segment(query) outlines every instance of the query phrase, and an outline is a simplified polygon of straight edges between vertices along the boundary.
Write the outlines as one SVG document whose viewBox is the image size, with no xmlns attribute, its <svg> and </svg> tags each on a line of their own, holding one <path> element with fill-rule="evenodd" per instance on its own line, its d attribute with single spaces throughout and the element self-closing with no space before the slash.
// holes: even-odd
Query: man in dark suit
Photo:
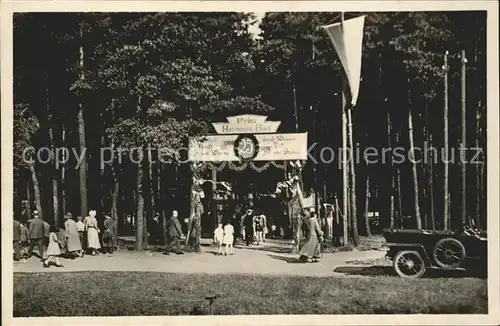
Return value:
<svg viewBox="0 0 500 326">
<path fill-rule="evenodd" d="M 161 223 L 160 222 L 159 215 L 157 212 L 153 218 L 153 220 L 148 228 L 150 237 L 149 242 L 150 240 L 150 244 L 158 245 L 161 244 L 165 244 L 163 240 L 163 228 Z"/>
<path fill-rule="evenodd" d="M 20 227 L 20 223 L 16 220 L 14 218 L 13 223 L 13 241 L 14 257 L 14 261 L 19 261 L 21 257 L 20 256 L 20 238 L 21 234 Z"/>
<path fill-rule="evenodd" d="M 180 249 L 180 239 L 184 237 L 181 226 L 178 220 L 178 213 L 175 209 L 172 214 L 167 223 L 167 230 L 170 243 L 166 246 L 164 254 L 169 256 L 169 252 L 175 245 L 176 249 L 176 253 L 179 255 L 184 253 Z"/>
<path fill-rule="evenodd" d="M 30 256 L 33 254 L 33 250 L 36 244 L 38 246 L 40 258 L 43 258 L 43 254 L 44 252 L 43 247 L 43 242 L 45 234 L 44 221 L 38 217 L 38 211 L 34 211 L 34 218 L 30 220 L 29 227 L 28 227 L 30 238 L 30 244 L 28 252 Z"/>
</svg>

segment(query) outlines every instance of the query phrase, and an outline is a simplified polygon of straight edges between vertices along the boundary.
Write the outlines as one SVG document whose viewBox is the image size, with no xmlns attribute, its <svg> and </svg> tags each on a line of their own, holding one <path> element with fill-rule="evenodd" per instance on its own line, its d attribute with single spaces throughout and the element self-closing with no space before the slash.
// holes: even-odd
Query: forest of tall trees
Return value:
<svg viewBox="0 0 500 326">
<path fill-rule="evenodd" d="M 65 212 L 86 216 L 90 208 L 110 215 L 117 221 L 119 232 L 125 232 L 126 216 L 133 216 L 137 230 L 138 250 L 147 242 L 147 224 L 156 213 L 163 217 L 173 209 L 188 217 L 192 172 L 188 164 L 178 163 L 175 150 L 187 145 L 188 136 L 213 133 L 210 122 L 225 121 L 226 116 L 249 113 L 269 115 L 269 120 L 281 121 L 280 132 L 308 132 L 310 143 L 337 148 L 341 147 L 341 84 L 340 65 L 330 41 L 320 26 L 338 19 L 339 13 L 267 13 L 260 23 L 261 35 L 256 39 L 247 29 L 254 20 L 252 13 L 198 13 L 16 13 L 14 17 L 14 205 L 16 214 L 26 217 L 36 208 L 47 221 L 60 223 Z M 411 138 L 414 146 L 424 148 L 424 142 L 440 149 L 444 143 L 444 106 L 448 103 L 449 148 L 455 148 L 455 161 L 449 164 L 449 197 L 450 225 L 444 218 L 444 165 L 441 161 L 434 163 L 400 164 L 386 160 L 374 164 L 356 163 L 357 218 L 361 233 L 371 233 L 365 219 L 366 197 L 379 213 L 382 227 L 454 228 L 461 225 L 461 166 L 457 158 L 461 137 L 461 99 L 465 94 L 467 148 L 482 148 L 481 164 L 467 164 L 467 196 L 466 215 L 472 217 L 480 227 L 486 228 L 486 12 L 418 12 L 366 13 L 360 93 L 353 115 L 354 144 L 361 149 L 396 147 L 409 148 Z M 328 202 L 336 195 L 342 197 L 342 173 L 336 160 L 331 164 L 307 162 L 303 172 L 304 185 L 307 192 L 315 191 Z M 226 168 L 217 178 L 263 191 L 273 191 L 277 181 L 284 180 L 283 171 L 279 169 L 232 171 Z M 31 146 L 53 150 L 65 163 L 55 163 L 44 149 L 38 159 L 23 159 L 23 150 Z M 466 57 L 466 94 L 461 93 L 462 49 Z M 170 149 L 160 163 L 158 150 L 148 151 L 148 147 Z M 235 188 L 235 192 L 248 192 L 249 188 Z M 138 164 L 140 154 L 150 157 Z M 210 196 L 206 196 L 205 205 L 210 205 Z M 445 98 L 445 79 L 449 93 Z M 102 156 L 113 154 L 114 160 Z M 346 14 L 346 18 L 360 14 Z"/>
</svg>

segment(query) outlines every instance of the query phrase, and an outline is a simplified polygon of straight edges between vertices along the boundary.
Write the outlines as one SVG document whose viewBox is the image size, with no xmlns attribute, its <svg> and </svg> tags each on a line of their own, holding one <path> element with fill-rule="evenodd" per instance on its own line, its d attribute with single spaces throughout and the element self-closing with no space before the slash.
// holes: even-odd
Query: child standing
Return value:
<svg viewBox="0 0 500 326">
<path fill-rule="evenodd" d="M 256 239 L 257 245 L 260 245 L 263 240 L 263 228 L 264 230 L 262 215 L 257 215 L 255 218 L 254 222 L 255 224 L 255 229 Z"/>
<path fill-rule="evenodd" d="M 57 267 L 63 267 L 63 266 L 59 261 L 59 257 L 61 253 L 59 245 L 60 245 L 60 241 L 58 239 L 57 233 L 59 230 L 56 225 L 51 225 L 49 231 L 49 242 L 46 254 L 47 257 L 43 263 L 44 267 L 49 267 L 49 262 L 53 259 L 51 258 L 55 258 L 55 263 Z"/>
<path fill-rule="evenodd" d="M 79 238 L 81 245 L 82 249 L 80 257 L 83 257 L 85 252 L 86 244 L 85 238 L 84 235 L 85 229 L 85 225 L 82 220 L 83 220 L 82 216 L 77 216 L 76 228 L 78 232 Z"/>
<path fill-rule="evenodd" d="M 217 255 L 222 255 L 222 244 L 224 237 L 224 230 L 222 226 L 222 224 L 218 224 L 218 227 L 215 229 L 214 234 L 214 243 L 218 246 Z"/>
<path fill-rule="evenodd" d="M 230 249 L 230 255 L 234 254 L 233 253 L 234 230 L 234 228 L 231 223 L 227 220 L 225 227 L 224 225 L 223 243 L 225 246 L 224 255 L 228 255 L 227 254 L 228 249 Z"/>
</svg>

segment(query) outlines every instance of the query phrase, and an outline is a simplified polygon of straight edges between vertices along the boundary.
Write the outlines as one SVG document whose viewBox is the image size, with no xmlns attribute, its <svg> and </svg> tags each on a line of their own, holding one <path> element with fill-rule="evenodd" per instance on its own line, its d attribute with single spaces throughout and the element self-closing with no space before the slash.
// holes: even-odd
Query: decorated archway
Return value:
<svg viewBox="0 0 500 326">
<path fill-rule="evenodd" d="M 271 167 L 280 169 L 284 171 L 282 180 L 278 184 L 275 192 L 285 191 L 288 202 L 288 213 L 293 230 L 295 249 L 298 249 L 298 239 L 300 239 L 300 212 L 306 207 L 302 194 L 300 173 L 307 160 L 307 133 L 277 133 L 281 122 L 277 121 L 267 121 L 268 116 L 249 114 L 227 117 L 227 122 L 218 122 L 212 123 L 216 134 L 194 137 L 190 137 L 188 156 L 193 174 L 191 198 L 191 209 L 188 226 L 188 237 L 187 241 L 192 240 L 195 247 L 199 247 L 199 240 L 201 236 L 201 217 L 204 211 L 201 200 L 204 196 L 202 185 L 210 181 L 214 194 L 219 184 L 231 192 L 232 186 L 226 182 L 217 181 L 217 173 L 229 168 L 235 171 L 243 171 L 247 169 L 251 169 L 260 173 Z M 217 201 L 212 199 L 212 217 L 217 216 Z M 208 170 L 211 171 L 211 178 L 205 178 L 201 175 Z"/>
</svg>

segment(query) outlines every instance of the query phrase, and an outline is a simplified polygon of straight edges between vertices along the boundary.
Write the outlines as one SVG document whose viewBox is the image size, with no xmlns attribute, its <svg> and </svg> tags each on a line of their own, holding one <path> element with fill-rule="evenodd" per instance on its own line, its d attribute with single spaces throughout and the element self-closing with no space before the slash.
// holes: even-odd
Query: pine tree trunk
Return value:
<svg viewBox="0 0 500 326">
<path fill-rule="evenodd" d="M 158 164 L 158 198 L 157 205 L 158 203 L 158 208 L 157 208 L 160 213 L 161 223 L 162 229 L 163 243 L 167 245 L 167 232 L 165 208 L 163 204 L 163 198 L 165 198 L 165 187 L 163 181 L 162 183 L 163 177 L 163 171 L 162 164 Z"/>
<path fill-rule="evenodd" d="M 27 181 L 26 189 L 27 207 L 27 219 L 30 219 L 32 215 L 32 204 L 31 187 L 31 183 L 29 179 Z"/>
<path fill-rule="evenodd" d="M 79 143 L 80 149 L 80 155 L 82 155 L 82 159 L 81 163 L 79 167 L 80 193 L 80 210 L 81 216 L 87 216 L 88 212 L 87 174 L 86 145 L 85 124 L 83 110 L 84 112 L 83 103 L 83 99 L 80 100 L 77 118 L 78 122 Z M 83 35 L 83 22 L 80 25 L 80 40 L 81 44 L 79 48 L 80 57 L 79 61 L 80 75 L 80 81 L 85 81 L 84 66 L 84 58 Z"/>
<path fill-rule="evenodd" d="M 371 236 L 371 233 L 369 221 L 369 215 L 368 217 L 369 211 L 370 189 L 370 178 L 368 174 L 366 177 L 366 189 L 365 206 L 365 210 L 364 214 L 365 220 L 365 225 L 367 236 Z"/>
<path fill-rule="evenodd" d="M 400 227 L 402 228 L 404 227 L 403 218 L 403 210 L 401 184 L 401 175 L 400 168 L 396 166 L 396 171 L 397 201 L 397 211 L 399 218 Z M 399 138 L 399 132 L 396 132 L 396 145 L 400 147 Z"/>
<path fill-rule="evenodd" d="M 394 196 L 390 196 L 390 227 L 392 230 L 395 226 L 394 219 Z"/>
<path fill-rule="evenodd" d="M 58 192 L 57 171 L 56 161 L 54 159 L 53 165 L 51 173 L 52 192 L 53 214 L 53 222 L 55 225 L 59 225 L 59 196 Z M 48 129 L 49 145 L 53 153 L 55 153 L 54 129 L 55 124 L 54 121 L 55 120 L 50 108 L 50 103 L 48 83 L 48 76 L 47 75 L 46 88 L 46 99 L 47 121 Z"/>
<path fill-rule="evenodd" d="M 397 211 L 399 216 L 399 220 L 400 226 L 402 229 L 404 227 L 403 216 L 402 192 L 401 189 L 401 175 L 400 170 L 398 167 L 396 171 L 397 195 L 397 207 L 398 207 Z"/>
<path fill-rule="evenodd" d="M 31 172 L 31 176 L 33 185 L 35 202 L 35 206 L 38 212 L 39 217 L 42 219 L 44 218 L 43 216 L 43 212 L 41 202 L 41 196 L 38 178 L 36 174 L 36 172 L 35 168 L 33 164 L 29 164 L 29 168 Z"/>
<path fill-rule="evenodd" d="M 430 161 L 428 165 L 429 173 L 428 178 L 429 176 L 429 190 L 430 212 L 431 226 L 432 230 L 435 230 L 435 223 L 434 202 L 434 184 L 433 165 L 434 159 L 433 154 L 431 151 Z M 432 134 L 429 134 L 429 147 L 432 147 Z"/>
<path fill-rule="evenodd" d="M 413 176 L 414 196 L 415 214 L 417 229 L 422 229 L 422 222 L 420 214 L 419 199 L 418 182 L 417 165 L 415 161 L 414 149 L 413 130 L 412 115 L 410 109 L 408 116 L 409 130 L 409 134 L 410 150 L 412 162 L 412 172 Z"/>
<path fill-rule="evenodd" d="M 354 153 L 353 157 L 350 161 L 351 182 L 350 193 L 351 220 L 352 233 L 353 243 L 356 247 L 359 243 L 359 236 L 357 222 L 356 192 L 356 179 L 355 174 Z M 347 112 L 348 114 L 349 138 L 349 142 L 350 142 L 349 146 L 353 152 L 354 148 L 353 137 L 353 128 L 351 108 L 349 108 Z"/>
<path fill-rule="evenodd" d="M 61 171 L 61 192 L 62 206 L 62 210 L 63 214 L 67 213 L 66 194 L 66 157 L 64 157 L 62 166 Z M 66 126 L 62 125 L 62 138 L 61 136 L 62 142 L 62 146 L 66 146 L 66 134 L 65 127 Z"/>
<path fill-rule="evenodd" d="M 113 178 L 113 182 L 114 182 L 112 195 L 111 208 L 111 216 L 114 222 L 114 233 L 117 238 L 118 235 L 118 226 L 119 222 L 118 209 L 118 201 L 120 189 L 120 186 L 119 179 L 117 171 L 117 167 L 114 167 Z M 115 247 L 119 247 L 116 239 Z"/>
<path fill-rule="evenodd" d="M 105 172 L 106 167 L 104 164 L 100 164 L 100 190 L 99 188 L 100 194 L 100 207 L 101 211 L 105 212 L 109 212 L 108 211 L 109 206 L 105 208 L 104 200 L 109 194 L 109 192 L 105 194 L 105 184 L 109 180 L 105 180 Z M 105 146 L 105 142 L 104 135 L 101 135 L 100 141 L 101 147 L 102 148 L 106 147 Z M 102 120 L 102 115 L 101 118 Z"/>
<path fill-rule="evenodd" d="M 137 164 L 136 194 L 137 198 L 136 223 L 136 250 L 143 250 L 144 246 L 144 205 L 143 182 L 143 168 L 141 163 Z"/>
</svg>

